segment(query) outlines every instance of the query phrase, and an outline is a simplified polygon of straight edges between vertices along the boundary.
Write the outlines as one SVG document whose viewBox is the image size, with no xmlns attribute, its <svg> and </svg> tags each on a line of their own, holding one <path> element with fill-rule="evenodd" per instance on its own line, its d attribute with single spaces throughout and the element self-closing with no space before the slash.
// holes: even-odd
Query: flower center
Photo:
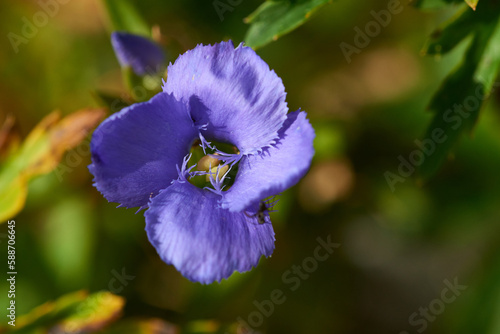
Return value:
<svg viewBox="0 0 500 334">
<path fill-rule="evenodd" d="M 205 147 L 205 151 L 200 145 L 200 141 L 196 140 L 193 144 L 190 152 L 191 156 L 187 165 L 188 169 L 193 168 L 188 179 L 190 183 L 200 188 L 204 188 L 213 189 L 217 191 L 227 191 L 232 185 L 236 176 L 238 168 L 238 163 L 229 163 L 235 156 L 239 154 L 237 147 L 231 144 L 216 142 L 212 141 L 209 147 Z"/>
</svg>

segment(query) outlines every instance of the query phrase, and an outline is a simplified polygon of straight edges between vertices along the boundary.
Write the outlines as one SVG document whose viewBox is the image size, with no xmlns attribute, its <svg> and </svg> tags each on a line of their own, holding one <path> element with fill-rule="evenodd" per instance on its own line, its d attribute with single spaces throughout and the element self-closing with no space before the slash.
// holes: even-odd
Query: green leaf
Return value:
<svg viewBox="0 0 500 334">
<path fill-rule="evenodd" d="M 294 1 L 288 0 L 283 1 L 266 1 L 244 20 L 246 23 L 250 23 L 250 26 L 245 37 L 245 44 L 255 49 L 261 47 L 296 28 L 308 20 L 312 13 L 331 0 L 298 0 Z"/>
<path fill-rule="evenodd" d="M 485 89 L 484 94 L 489 95 L 492 91 L 494 87 L 494 82 L 498 74 L 500 67 L 500 22 L 499 22 L 487 45 L 485 50 L 475 72 L 474 76 L 477 80 L 483 84 Z"/>
<path fill-rule="evenodd" d="M 141 16 L 133 6 L 129 0 L 103 0 L 104 4 L 109 16 L 113 30 L 116 31 L 125 31 L 136 34 L 146 36 L 151 36 L 151 30 Z"/>
<path fill-rule="evenodd" d="M 481 107 L 493 88 L 494 81 L 498 73 L 500 62 L 500 53 L 499 46 L 500 36 L 499 13 L 497 8 L 493 7 L 481 6 L 475 14 L 480 16 L 483 20 L 473 32 L 473 40 L 466 53 L 462 64 L 452 73 L 446 79 L 431 101 L 429 109 L 435 111 L 435 115 L 426 133 L 425 140 L 432 140 L 435 131 L 443 131 L 445 140 L 441 142 L 433 141 L 436 147 L 426 158 L 419 169 L 420 176 L 426 179 L 436 172 L 444 161 L 449 153 L 464 131 L 471 132 L 478 118 Z M 470 9 L 462 15 L 469 15 Z"/>
<path fill-rule="evenodd" d="M 484 21 L 483 17 L 467 7 L 465 7 L 455 15 L 441 27 L 434 31 L 421 52 L 425 55 L 435 55 L 444 54 L 450 51 L 470 34 L 474 33 Z"/>
</svg>

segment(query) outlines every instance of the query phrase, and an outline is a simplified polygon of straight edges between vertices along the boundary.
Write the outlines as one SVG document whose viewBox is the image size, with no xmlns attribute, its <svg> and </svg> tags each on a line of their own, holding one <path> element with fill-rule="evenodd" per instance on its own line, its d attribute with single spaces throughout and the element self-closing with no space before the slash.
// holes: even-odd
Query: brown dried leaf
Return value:
<svg viewBox="0 0 500 334">
<path fill-rule="evenodd" d="M 34 131 L 38 131 L 45 132 L 48 136 L 49 144 L 48 151 L 43 154 L 28 167 L 29 174 L 31 175 L 48 173 L 54 169 L 59 163 L 64 153 L 69 150 L 77 146 L 89 133 L 93 128 L 103 120 L 106 115 L 104 107 L 97 109 L 83 109 L 75 112 L 56 122 L 55 118 L 60 116 L 55 112 L 46 117 Z M 35 137 L 39 139 L 37 132 Z"/>
</svg>

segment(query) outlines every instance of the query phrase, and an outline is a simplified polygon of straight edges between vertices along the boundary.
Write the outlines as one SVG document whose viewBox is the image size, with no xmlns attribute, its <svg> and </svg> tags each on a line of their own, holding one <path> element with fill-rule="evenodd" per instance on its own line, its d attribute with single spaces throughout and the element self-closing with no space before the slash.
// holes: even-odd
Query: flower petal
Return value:
<svg viewBox="0 0 500 334">
<path fill-rule="evenodd" d="M 257 265 L 262 255 L 270 256 L 274 249 L 274 232 L 268 216 L 265 224 L 259 224 L 257 217 L 243 213 L 232 213 L 217 206 L 220 196 L 206 190 L 200 189 L 187 182 L 175 181 L 172 185 L 153 198 L 148 209 L 145 213 L 148 238 L 157 251 L 164 262 L 172 264 L 186 277 L 192 281 L 208 284 L 229 277 L 234 271 L 245 272 Z"/>
<path fill-rule="evenodd" d="M 111 36 L 112 45 L 119 62 L 122 67 L 130 66 L 137 75 L 155 74 L 161 70 L 165 62 L 165 55 L 162 49 L 154 42 L 144 37 L 123 32 L 113 32 Z"/>
<path fill-rule="evenodd" d="M 147 102 L 135 104 L 113 115 L 103 122 L 94 132 L 91 143 L 92 163 L 89 167 L 90 172 L 95 176 L 94 185 L 109 201 L 120 203 L 127 207 L 146 206 L 151 196 L 170 185 L 172 180 L 178 177 L 176 166 L 181 166 L 183 159 L 189 152 L 193 139 L 197 136 L 197 132 L 189 115 L 185 104 L 176 100 L 172 95 L 165 93 L 160 93 Z"/>
<path fill-rule="evenodd" d="M 229 190 L 223 193 L 223 198 L 221 202 L 222 207 L 231 211 L 241 211 L 245 209 L 251 204 L 259 201 L 269 196 L 277 194 L 296 184 L 302 178 L 309 168 L 314 153 L 313 142 L 315 135 L 312 127 L 306 118 L 306 112 L 297 111 L 289 114 L 284 126 L 279 130 L 279 142 L 261 154 L 243 157 L 240 162 L 237 176 L 234 183 Z"/>
<path fill-rule="evenodd" d="M 168 78 L 162 89 L 166 92 L 173 93 L 176 98 L 189 101 L 193 117 L 197 124 L 209 124 L 203 135 L 210 140 L 214 140 L 230 143 L 237 146 L 242 154 L 252 154 L 273 143 L 277 137 L 277 132 L 282 126 L 288 110 L 285 100 L 285 91 L 281 80 L 269 67 L 251 48 L 240 45 L 235 49 L 233 43 L 229 41 L 207 46 L 200 45 L 180 56 L 168 69 Z"/>
</svg>

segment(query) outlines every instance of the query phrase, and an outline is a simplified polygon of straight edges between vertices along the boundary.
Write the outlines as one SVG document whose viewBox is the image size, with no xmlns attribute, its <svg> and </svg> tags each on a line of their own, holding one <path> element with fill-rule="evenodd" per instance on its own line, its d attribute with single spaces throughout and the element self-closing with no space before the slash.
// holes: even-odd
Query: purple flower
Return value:
<svg viewBox="0 0 500 334">
<path fill-rule="evenodd" d="M 108 118 L 96 129 L 91 143 L 92 163 L 89 168 L 93 175 L 96 188 L 110 201 L 119 203 L 123 206 L 147 208 L 145 214 L 147 236 L 164 262 L 173 265 L 188 279 L 206 284 L 229 277 L 234 271 L 245 272 L 256 266 L 262 255 L 270 256 L 274 249 L 274 233 L 268 213 L 270 206 L 261 201 L 270 196 L 275 195 L 296 184 L 309 168 L 314 151 L 313 146 L 314 131 L 306 118 L 305 112 L 297 111 L 288 113 L 283 82 L 252 49 L 241 45 L 235 49 L 231 41 L 213 45 L 200 45 L 180 56 L 168 69 L 168 78 L 163 87 L 163 91 L 147 102 L 135 104 Z M 217 153 L 214 157 L 222 161 L 215 171 L 194 171 L 188 164 L 193 143 L 200 143 L 204 150 Z M 200 188 L 189 182 L 191 178 L 209 174 L 209 187 Z M 233 144 L 238 153 L 221 151 L 209 141 Z M 238 168 L 233 180 L 228 178 Z"/>
<path fill-rule="evenodd" d="M 162 49 L 154 42 L 144 37 L 123 32 L 113 32 L 111 36 L 111 42 L 117 58 L 122 67 L 126 67 L 130 66 L 135 74 L 142 76 L 148 74 L 156 74 L 161 68 L 165 61 L 165 55 Z"/>
</svg>

